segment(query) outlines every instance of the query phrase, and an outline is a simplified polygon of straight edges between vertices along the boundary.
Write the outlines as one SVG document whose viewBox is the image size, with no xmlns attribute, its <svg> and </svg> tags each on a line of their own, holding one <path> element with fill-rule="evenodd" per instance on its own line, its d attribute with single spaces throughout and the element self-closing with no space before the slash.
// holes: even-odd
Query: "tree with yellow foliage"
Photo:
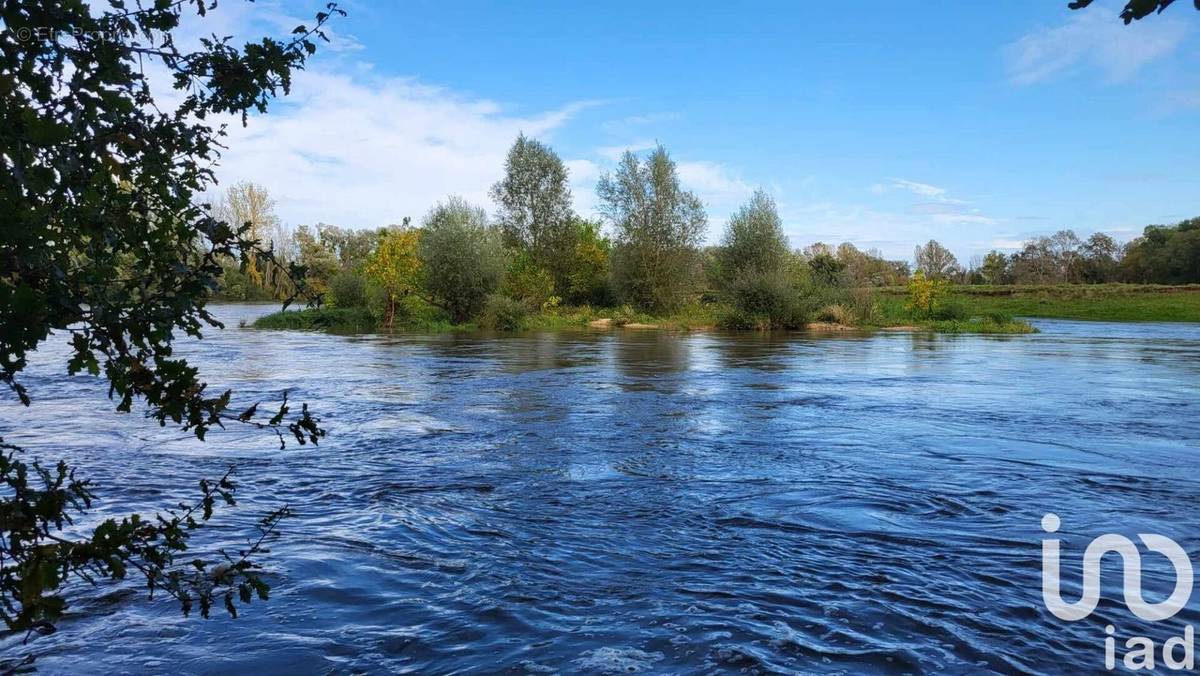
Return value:
<svg viewBox="0 0 1200 676">
<path fill-rule="evenodd" d="M 419 289 L 421 263 L 417 253 L 417 249 L 421 233 L 419 229 L 403 227 L 388 230 L 383 233 L 377 246 L 368 259 L 364 268 L 364 273 L 370 283 L 382 291 L 385 299 L 385 312 L 384 325 L 391 326 L 395 318 L 397 304 Z"/>
</svg>

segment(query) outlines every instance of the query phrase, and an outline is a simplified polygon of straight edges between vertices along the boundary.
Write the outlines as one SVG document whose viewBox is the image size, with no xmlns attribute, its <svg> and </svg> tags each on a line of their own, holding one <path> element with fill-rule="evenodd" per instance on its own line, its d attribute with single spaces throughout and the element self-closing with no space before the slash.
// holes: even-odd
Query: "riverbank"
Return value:
<svg viewBox="0 0 1200 676">
<path fill-rule="evenodd" d="M 971 314 L 982 316 L 997 313 L 1021 317 L 1130 322 L 1200 322 L 1200 285 L 1183 285 L 1179 286 L 1127 284 L 1064 285 L 1027 286 L 999 285 L 960 286 L 953 289 L 946 300 L 963 304 Z M 907 299 L 907 289 L 903 287 L 889 287 L 879 290 L 879 301 L 884 314 L 901 311 Z"/>
<path fill-rule="evenodd" d="M 437 312 L 421 312 L 399 319 L 390 327 L 382 326 L 366 308 L 313 308 L 271 313 L 253 321 L 252 328 L 282 330 L 312 330 L 336 333 L 359 333 L 381 331 L 428 333 L 487 331 L 550 331 L 576 329 L 599 330 L 660 330 L 683 331 L 718 330 L 721 326 L 720 318 L 729 311 L 726 306 L 716 303 L 693 303 L 672 314 L 657 316 L 623 308 L 562 307 L 526 315 L 512 325 L 499 328 L 483 322 L 452 323 Z M 836 332 L 883 329 L 938 332 L 943 333 L 1024 334 L 1036 332 L 1030 324 L 999 313 L 964 314 L 954 319 L 926 320 L 915 319 L 905 309 L 876 312 L 869 322 L 851 324 L 820 317 L 808 323 L 804 330 L 815 332 Z"/>
</svg>

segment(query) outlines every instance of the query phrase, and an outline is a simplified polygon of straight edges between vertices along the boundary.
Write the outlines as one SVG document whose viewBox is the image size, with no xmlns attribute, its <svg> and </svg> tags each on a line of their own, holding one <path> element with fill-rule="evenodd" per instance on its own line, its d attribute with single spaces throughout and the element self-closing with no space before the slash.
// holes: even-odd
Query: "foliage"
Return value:
<svg viewBox="0 0 1200 676">
<path fill-rule="evenodd" d="M 1119 15 L 1126 25 L 1135 20 L 1139 20 L 1148 16 L 1153 13 L 1161 13 L 1176 0 L 1129 0 Z M 1074 0 L 1068 3 L 1068 7 L 1073 10 L 1081 9 L 1090 6 L 1094 0 Z M 1200 10 L 1200 0 L 1194 0 L 1194 4 L 1197 10 Z"/>
<path fill-rule="evenodd" d="M 722 320 L 722 325 L 727 328 L 782 329 L 802 328 L 810 319 L 819 300 L 811 293 L 805 293 L 786 270 L 778 269 L 762 272 L 752 270 L 741 273 L 730 285 L 730 296 L 733 312 Z"/>
<path fill-rule="evenodd" d="M 918 270 L 911 279 L 908 285 L 908 302 L 907 307 L 908 311 L 919 317 L 929 317 L 937 310 L 950 286 L 944 279 L 927 278 L 924 271 Z"/>
<path fill-rule="evenodd" d="M 951 252 L 935 240 L 930 240 L 925 245 L 916 247 L 914 254 L 917 271 L 923 273 L 925 277 L 933 279 L 946 279 L 959 272 L 959 266 L 956 258 Z"/>
<path fill-rule="evenodd" d="M 749 273 L 764 273 L 783 269 L 788 263 L 791 255 L 786 237 L 774 200 L 762 190 L 758 190 L 731 218 L 726 227 L 718 257 L 719 263 L 719 277 L 724 287 L 740 276 Z"/>
<path fill-rule="evenodd" d="M 481 310 L 486 297 L 498 288 L 507 265 L 500 234 L 488 225 L 485 212 L 457 197 L 451 197 L 445 202 L 434 207 L 425 218 L 424 227 L 418 246 L 418 257 L 423 270 L 423 287 L 432 297 L 431 301 L 446 311 L 455 323 L 465 322 Z"/>
<path fill-rule="evenodd" d="M 263 241 L 267 234 L 279 226 L 279 220 L 274 211 L 274 201 L 263 187 L 248 181 L 243 181 L 228 187 L 221 199 L 213 208 L 213 217 L 236 226 L 245 226 L 247 236 L 256 241 Z M 251 250 L 248 254 L 244 268 L 250 284 L 261 288 L 264 283 L 263 272 L 259 266 L 255 252 Z"/>
<path fill-rule="evenodd" d="M 576 229 L 574 250 L 567 279 L 566 299 L 573 303 L 585 303 L 597 305 L 607 305 L 612 301 L 609 283 L 611 268 L 611 243 L 601 232 L 600 223 L 577 218 L 572 226 Z"/>
<path fill-rule="evenodd" d="M 262 316 L 253 323 L 253 328 L 270 329 L 305 330 L 326 331 L 334 333 L 358 333 L 375 331 L 377 324 L 375 316 L 366 309 L 361 307 L 309 308 L 302 310 L 283 311 Z"/>
<path fill-rule="evenodd" d="M 903 261 L 893 261 L 884 259 L 882 253 L 877 250 L 861 251 L 852 244 L 845 242 L 838 246 L 836 251 L 837 271 L 830 270 L 829 263 L 824 263 L 826 269 L 820 271 L 827 284 L 832 284 L 844 277 L 849 285 L 857 287 L 873 287 L 893 285 L 906 282 L 910 274 L 908 264 Z"/>
<path fill-rule="evenodd" d="M 560 158 L 548 146 L 520 134 L 506 157 L 504 178 L 492 187 L 491 195 L 499 206 L 498 220 L 506 244 L 529 255 L 534 263 L 550 272 L 556 293 L 563 295 L 567 292 L 577 234 L 567 171 Z"/>
<path fill-rule="evenodd" d="M 842 286 L 845 282 L 843 275 L 847 266 L 830 252 L 818 250 L 807 255 L 806 260 L 812 281 L 817 284 L 832 287 Z"/>
<path fill-rule="evenodd" d="M 1200 283 L 1200 218 L 1193 218 L 1171 226 L 1148 226 L 1140 237 L 1129 243 L 1124 258 L 1120 263 L 1124 279 L 1130 281 L 1176 284 Z"/>
<path fill-rule="evenodd" d="M 184 11 L 195 6 L 202 15 L 210 4 L 157 2 L 130 12 L 114 1 L 110 9 L 84 3 L 17 2 L 0 4 L 0 86 L 0 215 L 0 378 L 25 406 L 32 398 L 20 380 L 28 355 L 54 331 L 70 336 L 69 373 L 104 374 L 119 412 L 130 412 L 138 399 L 158 423 L 179 425 L 202 439 L 210 426 L 241 421 L 315 443 L 322 432 L 306 406 L 289 424 L 287 403 L 265 422 L 256 418 L 257 404 L 238 415 L 228 411 L 232 393 L 211 394 L 196 368 L 173 354 L 175 336 L 200 337 L 204 328 L 221 326 L 205 307 L 222 274 L 222 262 L 233 258 L 270 278 L 283 273 L 272 252 L 261 247 L 247 226 L 218 219 L 196 200 L 209 186 L 223 131 L 210 125 L 213 117 L 264 112 L 275 94 L 289 91 L 292 73 L 314 52 L 323 25 L 336 8 L 318 15 L 315 28 L 298 27 L 289 40 L 266 38 L 238 49 L 226 38 L 205 38 L 197 51 L 183 53 L 174 37 Z M 0 499 L 3 556 L 0 568 L 0 607 L 9 630 L 24 630 L 54 622 L 67 606 L 61 588 L 68 577 L 93 582 L 100 576 L 121 578 L 131 566 L 145 576 L 150 587 L 174 593 L 186 612 L 196 601 L 205 615 L 213 600 L 222 596 L 233 613 L 235 598 L 224 593 L 233 584 L 241 601 L 249 599 L 242 582 L 265 597 L 265 584 L 241 558 L 220 571 L 199 559 L 191 574 L 176 566 L 174 557 L 186 548 L 186 532 L 207 520 L 216 501 L 232 501 L 233 484 L 227 479 L 203 483 L 200 503 L 157 520 L 104 521 L 88 535 L 64 535 L 62 528 L 91 503 L 90 485 L 59 462 L 52 471 L 8 444 L 0 471 L 8 489 Z M 147 64 L 159 64 L 172 74 L 178 106 L 158 106 L 142 73 Z"/>
<path fill-rule="evenodd" d="M 330 299 L 334 307 L 343 308 L 364 307 L 367 303 L 366 280 L 363 276 L 355 272 L 344 271 L 336 274 L 331 278 L 329 285 Z"/>
<path fill-rule="evenodd" d="M 615 173 L 602 175 L 597 186 L 601 212 L 617 229 L 612 265 L 615 286 L 621 300 L 647 309 L 670 310 L 683 305 L 692 289 L 698 273 L 698 248 L 706 223 L 703 207 L 698 197 L 680 187 L 675 165 L 663 147 L 659 145 L 643 163 L 631 151 L 624 154 Z"/>
<path fill-rule="evenodd" d="M 383 308 L 383 322 L 385 326 L 393 326 L 398 308 L 404 299 L 419 292 L 421 285 L 421 263 L 418 255 L 421 231 L 403 227 L 388 229 L 380 235 L 378 244 L 365 262 L 364 274 L 370 284 L 381 296 Z"/>
<path fill-rule="evenodd" d="M 487 297 L 478 324 L 483 328 L 498 331 L 516 331 L 522 329 L 527 313 L 527 307 L 525 303 L 501 294 L 492 294 Z"/>
<path fill-rule="evenodd" d="M 502 294 L 523 304 L 531 310 L 538 310 L 549 304 L 557 305 L 558 299 L 554 294 L 555 286 L 553 278 L 547 270 L 535 263 L 532 256 L 526 253 L 519 253 L 510 258 L 510 262 L 500 287 Z"/>
</svg>

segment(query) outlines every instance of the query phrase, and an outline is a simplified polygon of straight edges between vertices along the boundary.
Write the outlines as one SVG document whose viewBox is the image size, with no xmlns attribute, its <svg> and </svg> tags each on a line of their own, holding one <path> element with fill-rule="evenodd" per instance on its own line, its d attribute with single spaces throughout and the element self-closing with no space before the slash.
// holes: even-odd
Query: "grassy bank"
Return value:
<svg viewBox="0 0 1200 676">
<path fill-rule="evenodd" d="M 727 306 L 715 303 L 693 303 L 670 315 L 653 315 L 626 308 L 563 307 L 524 316 L 519 325 L 521 331 L 545 331 L 618 328 L 636 329 L 660 329 L 682 331 L 719 329 L 721 317 L 730 310 Z M 398 317 L 393 327 L 381 327 L 374 316 L 364 309 L 340 309 L 322 308 L 278 312 L 261 317 L 252 324 L 256 329 L 318 330 L 334 333 L 357 333 L 379 331 L 393 331 L 423 333 L 488 330 L 492 328 L 485 322 L 453 323 L 434 310 Z M 898 328 L 946 333 L 1023 334 L 1035 331 L 1029 324 L 999 314 L 966 316 L 952 319 L 914 320 L 903 307 L 903 299 L 896 305 L 887 297 L 880 297 L 880 310 L 871 322 L 855 327 L 828 321 L 820 316 L 809 328 L 813 330 L 827 330 Z"/>
<path fill-rule="evenodd" d="M 1179 322 L 1200 322 L 1200 285 L 1175 286 L 1153 285 L 1103 284 L 1097 285 L 981 286 L 961 286 L 955 288 L 947 300 L 963 304 L 971 314 L 976 316 L 1005 315 L 1026 317 L 1125 322 L 1148 321 Z M 880 302 L 883 307 L 903 307 L 907 297 L 907 290 L 899 286 L 881 290 Z"/>
</svg>

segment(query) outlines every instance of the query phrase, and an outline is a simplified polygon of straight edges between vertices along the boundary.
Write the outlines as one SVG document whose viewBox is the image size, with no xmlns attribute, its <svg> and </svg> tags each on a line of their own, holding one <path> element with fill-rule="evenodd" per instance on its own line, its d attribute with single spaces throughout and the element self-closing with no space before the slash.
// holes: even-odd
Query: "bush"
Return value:
<svg viewBox="0 0 1200 676">
<path fill-rule="evenodd" d="M 959 300 L 948 300 L 940 303 L 933 308 L 928 314 L 928 318 L 937 321 L 944 321 L 965 320 L 970 318 L 970 312 L 966 304 Z"/>
<path fill-rule="evenodd" d="M 844 325 L 850 325 L 853 321 L 851 311 L 841 304 L 835 303 L 824 307 L 817 313 L 817 319 L 821 321 Z"/>
<path fill-rule="evenodd" d="M 500 287 L 501 293 L 509 298 L 521 301 L 530 309 L 540 309 L 550 305 L 556 306 L 558 299 L 554 294 L 554 280 L 549 271 L 534 262 L 530 255 L 522 253 L 512 258 Z"/>
<path fill-rule="evenodd" d="M 926 319 L 932 318 L 936 319 L 935 314 L 939 312 L 948 291 L 948 284 L 945 280 L 926 277 L 923 271 L 918 271 L 913 276 L 908 285 L 908 294 L 909 298 L 906 308 L 915 318 Z M 965 317 L 948 317 L 944 319 L 966 318 Z M 950 310 L 948 312 L 953 313 L 959 310 Z"/>
<path fill-rule="evenodd" d="M 523 327 L 527 312 L 525 303 L 500 294 L 492 294 L 487 297 L 478 324 L 483 328 L 499 331 L 516 331 Z"/>
<path fill-rule="evenodd" d="M 734 309 L 722 321 L 723 326 L 734 328 L 766 328 L 793 329 L 804 327 L 813 313 L 814 294 L 804 293 L 785 270 L 764 272 L 746 272 L 735 278 L 730 287 L 730 298 Z"/>
<path fill-rule="evenodd" d="M 445 203 L 438 205 L 427 215 L 418 245 L 418 256 L 424 272 L 424 281 L 426 289 L 455 322 L 466 322 L 481 310 L 487 297 L 497 289 L 507 265 L 499 233 L 488 225 L 485 212 L 453 196 Z"/>
<path fill-rule="evenodd" d="M 983 315 L 984 319 L 996 324 L 1010 324 L 1014 322 L 1014 317 L 1011 313 L 995 310 L 986 313 Z"/>
<path fill-rule="evenodd" d="M 367 303 L 366 281 L 363 276 L 353 272 L 339 272 L 332 277 L 329 282 L 329 295 L 332 306 L 339 308 L 350 308 L 365 307 Z"/>
<path fill-rule="evenodd" d="M 718 319 L 717 326 L 722 329 L 733 330 L 749 330 L 766 331 L 772 328 L 769 321 L 761 316 L 751 314 L 736 308 L 728 308 Z"/>
</svg>

